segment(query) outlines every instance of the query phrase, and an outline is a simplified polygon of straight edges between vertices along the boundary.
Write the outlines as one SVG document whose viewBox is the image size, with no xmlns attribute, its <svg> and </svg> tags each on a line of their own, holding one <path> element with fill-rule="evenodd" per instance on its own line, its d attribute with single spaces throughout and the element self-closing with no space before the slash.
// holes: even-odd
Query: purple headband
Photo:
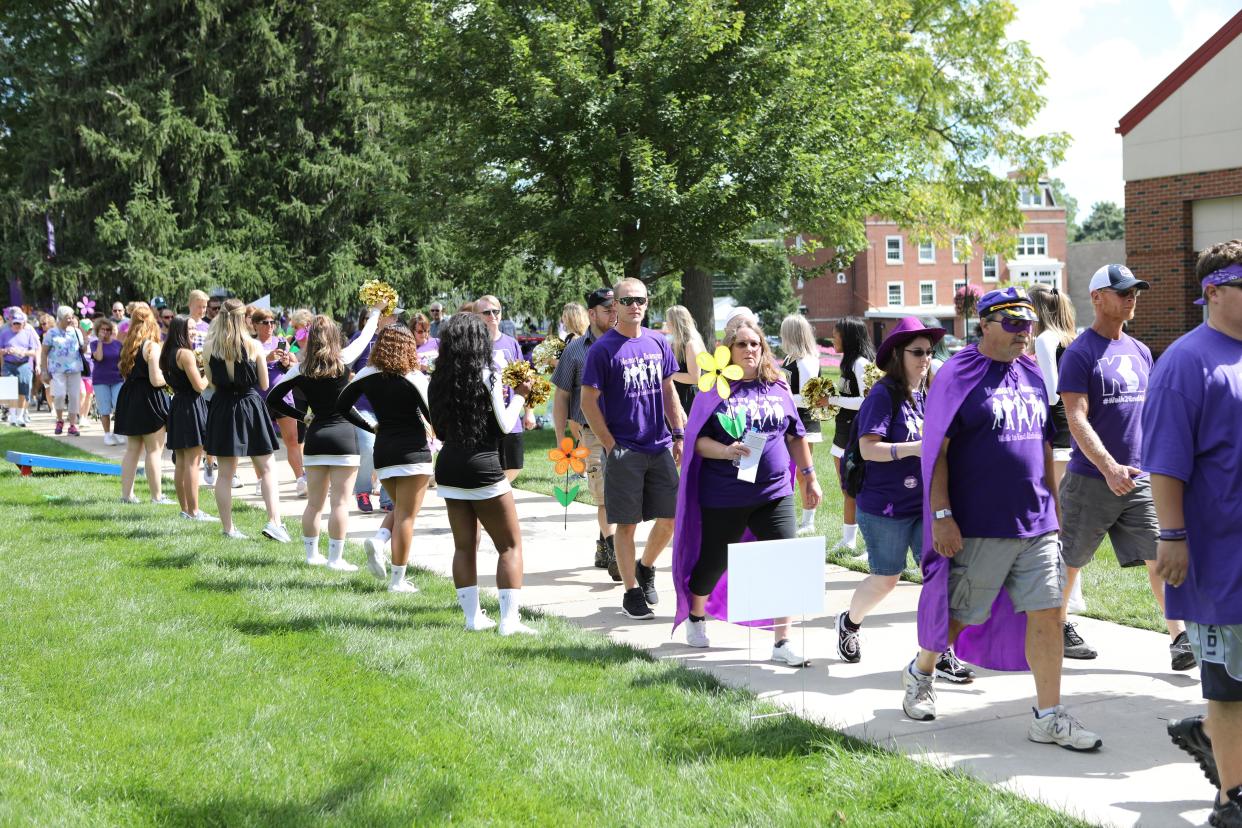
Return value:
<svg viewBox="0 0 1242 828">
<path fill-rule="evenodd" d="M 1208 285 L 1219 285 L 1242 281 L 1242 263 L 1232 263 L 1227 266 L 1211 273 L 1204 277 L 1201 282 L 1201 288 L 1205 289 Z M 1193 302 L 1197 305 L 1206 305 L 1206 300 L 1203 296 Z"/>
</svg>

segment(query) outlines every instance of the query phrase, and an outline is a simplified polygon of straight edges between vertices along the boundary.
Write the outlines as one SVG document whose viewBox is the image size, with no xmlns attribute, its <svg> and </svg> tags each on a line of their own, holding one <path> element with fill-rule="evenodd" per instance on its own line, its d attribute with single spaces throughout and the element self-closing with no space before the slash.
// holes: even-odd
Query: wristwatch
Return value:
<svg viewBox="0 0 1242 828">
<path fill-rule="evenodd" d="M 952 513 L 951 509 L 945 508 L 947 509 L 938 510 L 933 513 L 933 518 L 937 520 L 952 517 Z"/>
</svg>

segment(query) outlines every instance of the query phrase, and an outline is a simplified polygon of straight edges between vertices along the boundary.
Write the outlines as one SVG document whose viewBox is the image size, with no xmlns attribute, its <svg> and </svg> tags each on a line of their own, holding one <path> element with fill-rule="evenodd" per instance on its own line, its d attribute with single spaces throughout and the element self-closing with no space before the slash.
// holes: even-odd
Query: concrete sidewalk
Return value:
<svg viewBox="0 0 1242 828">
<path fill-rule="evenodd" d="M 904 718 L 899 672 L 914 654 L 918 586 L 902 583 L 866 622 L 862 639 L 863 661 L 849 666 L 836 658 L 833 620 L 863 576 L 828 564 L 825 615 L 809 620 L 791 636 L 796 646 L 815 661 L 809 669 L 797 670 L 768 663 L 772 635 L 709 620 L 712 650 L 687 648 L 682 631 L 671 633 L 674 596 L 670 575 L 671 551 L 661 559 L 657 582 L 661 595 L 655 620 L 637 622 L 619 614 L 621 588 L 592 564 L 596 528 L 594 508 L 571 503 L 565 527 L 565 511 L 551 498 L 519 490 L 515 494 L 523 534 L 526 576 L 524 604 L 560 616 L 661 657 L 708 671 L 727 684 L 744 687 L 801 715 L 938 766 L 959 770 L 1097 823 L 1111 825 L 1168 826 L 1206 824 L 1214 791 L 1190 759 L 1171 744 L 1164 729 L 1167 719 L 1203 712 L 1197 674 L 1170 671 L 1167 636 L 1084 618 L 1079 629 L 1101 655 L 1092 662 L 1065 661 L 1064 696 L 1072 711 L 1105 740 L 1098 753 L 1082 754 L 1027 741 L 1025 734 L 1034 694 L 1030 675 L 984 672 L 975 683 L 959 687 L 938 681 L 938 719 L 927 724 Z M 413 564 L 447 576 L 450 572 L 452 544 L 444 503 L 432 490 L 416 523 Z M 281 452 L 281 511 L 294 538 L 305 502 L 294 497 L 293 479 Z M 120 458 L 123 448 L 104 446 L 98 423 L 90 422 L 81 438 L 58 438 L 105 457 Z M 353 513 L 348 536 L 359 543 L 373 532 L 384 515 Z M 253 469 L 243 460 L 238 498 L 256 504 Z M 484 539 L 480 585 L 493 587 L 490 543 Z M 51 435 L 51 416 L 37 415 L 30 431 Z M 203 510 L 215 512 L 211 493 L 203 489 Z M 146 497 L 145 481 L 139 478 L 135 494 Z"/>
</svg>

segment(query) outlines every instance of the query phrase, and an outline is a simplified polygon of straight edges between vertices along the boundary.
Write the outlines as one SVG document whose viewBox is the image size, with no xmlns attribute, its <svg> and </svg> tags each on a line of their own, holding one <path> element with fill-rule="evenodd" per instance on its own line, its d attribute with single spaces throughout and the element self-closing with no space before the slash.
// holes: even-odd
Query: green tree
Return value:
<svg viewBox="0 0 1242 828">
<path fill-rule="evenodd" d="M 1093 204 L 1091 213 L 1083 223 L 1078 241 L 1089 241 L 1120 240 L 1125 238 L 1125 217 L 1124 210 L 1115 203 L 1110 201 L 1101 201 Z"/>
<path fill-rule="evenodd" d="M 766 332 L 776 334 L 779 330 L 780 324 L 785 316 L 796 311 L 798 306 L 792 287 L 793 267 L 782 247 L 767 249 L 760 257 L 739 262 L 741 269 L 735 294 L 738 303 L 752 309 L 758 316 Z"/>
</svg>

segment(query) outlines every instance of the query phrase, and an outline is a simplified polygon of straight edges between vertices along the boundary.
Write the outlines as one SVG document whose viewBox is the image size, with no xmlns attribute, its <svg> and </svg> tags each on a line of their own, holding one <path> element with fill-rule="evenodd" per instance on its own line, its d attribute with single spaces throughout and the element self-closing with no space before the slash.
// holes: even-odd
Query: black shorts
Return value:
<svg viewBox="0 0 1242 828">
<path fill-rule="evenodd" d="M 1199 663 L 1202 694 L 1206 700 L 1224 702 L 1242 702 L 1242 625 L 1209 625 L 1186 621 L 1186 629 L 1192 649 Z"/>
<path fill-rule="evenodd" d="M 605 458 L 604 472 L 605 505 L 608 522 L 625 525 L 635 525 L 649 520 L 675 517 L 679 477 L 676 465 L 669 450 L 663 449 L 654 454 L 643 453 L 617 445 Z"/>
<path fill-rule="evenodd" d="M 501 468 L 505 470 L 521 470 L 524 466 L 524 432 L 504 434 L 497 445 L 500 457 Z"/>
<path fill-rule="evenodd" d="M 842 409 L 837 414 L 835 418 L 835 427 L 833 439 L 833 446 L 839 449 L 844 450 L 848 445 L 852 425 L 857 413 L 854 409 Z"/>
</svg>

